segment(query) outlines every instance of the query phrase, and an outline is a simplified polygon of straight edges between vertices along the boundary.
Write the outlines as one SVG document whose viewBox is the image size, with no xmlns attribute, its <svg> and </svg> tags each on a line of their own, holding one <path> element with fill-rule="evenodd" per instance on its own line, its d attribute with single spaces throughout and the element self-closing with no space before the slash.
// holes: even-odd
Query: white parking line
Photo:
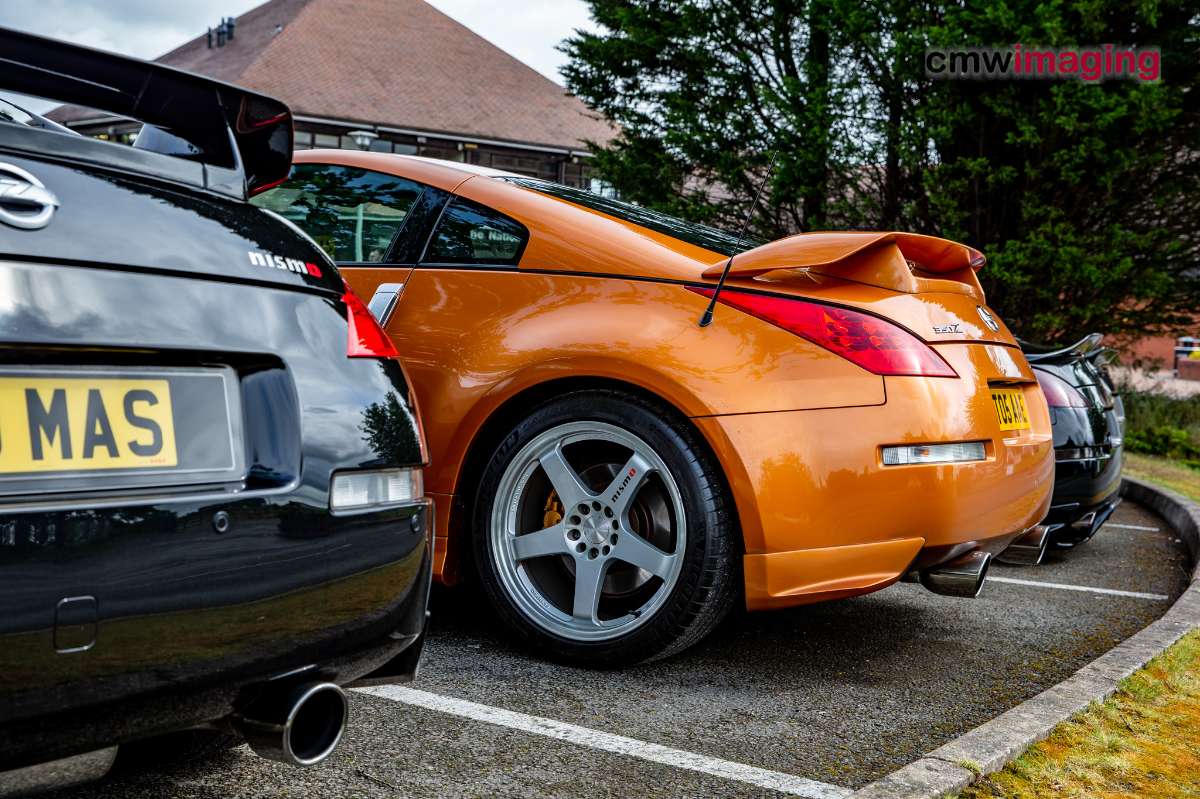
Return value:
<svg viewBox="0 0 1200 799">
<path fill-rule="evenodd" d="M 1124 524 L 1111 522 L 1107 522 L 1102 526 L 1122 529 L 1143 531 L 1152 532 L 1159 532 L 1161 528 L 1157 527 Z"/>
<path fill-rule="evenodd" d="M 1160 601 L 1164 601 L 1169 599 L 1167 595 L 1083 586 L 1001 577 L 995 577 L 990 575 L 986 578 L 987 582 L 1003 583 L 1044 588 L 1127 597 Z"/>
<path fill-rule="evenodd" d="M 817 781 L 603 732 L 555 720 L 502 709 L 401 686 L 389 685 L 355 689 L 359 692 L 398 702 L 605 751 L 753 785 L 786 794 L 814 799 L 844 799 L 852 793 L 850 789 Z"/>
</svg>

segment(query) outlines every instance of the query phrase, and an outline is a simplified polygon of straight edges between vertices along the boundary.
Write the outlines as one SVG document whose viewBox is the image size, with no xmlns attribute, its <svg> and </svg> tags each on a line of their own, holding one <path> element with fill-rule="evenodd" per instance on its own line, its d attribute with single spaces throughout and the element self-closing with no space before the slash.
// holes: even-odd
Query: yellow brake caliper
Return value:
<svg viewBox="0 0 1200 799">
<path fill-rule="evenodd" d="M 560 522 L 563 518 L 563 508 L 557 497 L 556 491 L 552 490 L 548 496 L 544 509 L 544 515 L 543 524 L 544 528 L 548 528 Z"/>
</svg>

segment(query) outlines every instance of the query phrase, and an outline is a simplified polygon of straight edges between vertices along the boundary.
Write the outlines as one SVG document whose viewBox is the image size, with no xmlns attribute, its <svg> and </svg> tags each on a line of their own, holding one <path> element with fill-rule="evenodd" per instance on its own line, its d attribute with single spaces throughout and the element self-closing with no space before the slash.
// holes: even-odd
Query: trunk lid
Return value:
<svg viewBox="0 0 1200 799">
<path fill-rule="evenodd" d="M 887 318 L 933 345 L 957 342 L 997 344 L 1017 348 L 1016 340 L 998 315 L 989 309 L 975 272 L 986 263 L 983 254 L 967 246 L 934 237 L 906 233 L 846 232 L 801 234 L 779 240 L 735 256 L 729 274 L 729 285 L 788 294 L 850 306 Z M 718 279 L 725 264 L 705 269 L 703 278 Z"/>
<path fill-rule="evenodd" d="M 55 197 L 59 205 L 48 223 L 40 229 L 21 229 L 0 223 L 0 260 L 22 260 L 52 264 L 92 265 L 96 267 L 192 276 L 221 281 L 238 281 L 340 293 L 344 290 L 339 275 L 320 249 L 294 230 L 290 223 L 241 201 L 127 174 L 109 172 L 5 154 L 6 126 L 0 123 L 0 178 L 15 167 L 41 182 Z M 37 131 L 38 135 L 91 142 L 70 134 Z"/>
</svg>

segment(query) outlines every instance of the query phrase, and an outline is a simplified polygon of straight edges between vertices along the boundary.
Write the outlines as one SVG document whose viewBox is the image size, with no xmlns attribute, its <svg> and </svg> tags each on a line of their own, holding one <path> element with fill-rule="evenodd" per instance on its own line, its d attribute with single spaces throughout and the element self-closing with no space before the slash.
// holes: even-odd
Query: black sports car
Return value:
<svg viewBox="0 0 1200 799">
<path fill-rule="evenodd" d="M 1118 505 L 1123 456 L 1124 409 L 1106 368 L 1113 352 L 1101 344 L 1101 334 L 1095 333 L 1068 347 L 1056 349 L 1021 342 L 1027 358 L 1033 367 L 1050 408 L 1056 455 L 1055 487 L 1050 512 L 1043 524 L 1048 528 L 1051 543 L 1060 548 L 1070 548 L 1091 538 Z"/>
<path fill-rule="evenodd" d="M 410 390 L 393 346 L 317 246 L 285 220 L 250 205 L 247 197 L 286 177 L 292 156 L 292 114 L 273 99 L 174 70 L 0 29 L 0 88 L 98 109 L 145 123 L 134 147 L 83 137 L 5 104 L 0 122 L 0 793 L 38 785 L 46 774 L 73 771 L 66 764 L 36 765 L 68 757 L 99 774 L 111 763 L 114 745 L 164 752 L 211 748 L 246 738 L 258 753 L 295 764 L 313 764 L 330 754 L 345 728 L 347 683 L 410 680 L 415 670 L 425 627 L 430 571 L 426 539 L 431 518 L 421 479 L 425 449 Z"/>
</svg>

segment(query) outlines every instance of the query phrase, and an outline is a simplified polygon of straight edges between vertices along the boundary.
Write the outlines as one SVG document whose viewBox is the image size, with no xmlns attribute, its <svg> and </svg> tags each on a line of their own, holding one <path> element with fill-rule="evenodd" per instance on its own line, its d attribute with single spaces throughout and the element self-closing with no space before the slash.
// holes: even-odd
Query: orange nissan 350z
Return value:
<svg viewBox="0 0 1200 799">
<path fill-rule="evenodd" d="M 472 563 L 502 619 L 549 655 L 593 665 L 613 665 L 666 656 L 700 640 L 742 595 L 750 610 L 779 608 L 875 591 L 911 574 L 939 593 L 975 596 L 993 554 L 1039 558 L 1054 469 L 1049 413 L 1038 384 L 1011 333 L 986 306 L 975 272 L 985 262 L 981 253 L 950 241 L 903 233 L 810 233 L 737 252 L 710 326 L 697 324 L 737 243 L 733 236 L 559 184 L 455 163 L 364 151 L 298 152 L 291 179 L 257 201 L 303 228 L 337 260 L 348 283 L 385 324 L 415 385 L 433 462 L 424 480 L 436 502 L 435 571 L 443 582 L 454 583 Z"/>
</svg>

